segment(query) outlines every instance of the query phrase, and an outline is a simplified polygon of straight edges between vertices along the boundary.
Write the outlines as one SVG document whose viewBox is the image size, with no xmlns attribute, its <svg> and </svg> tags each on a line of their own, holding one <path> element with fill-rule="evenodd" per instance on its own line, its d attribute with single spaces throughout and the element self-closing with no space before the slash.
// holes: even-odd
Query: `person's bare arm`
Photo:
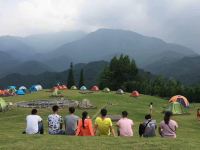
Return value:
<svg viewBox="0 0 200 150">
<path fill-rule="evenodd" d="M 96 135 L 96 130 L 97 132 L 98 125 L 95 125 L 94 128 L 94 135 Z"/>
<path fill-rule="evenodd" d="M 158 129 L 160 135 L 162 136 L 162 130 L 160 126 Z"/>
<path fill-rule="evenodd" d="M 113 136 L 115 137 L 115 132 L 112 126 L 110 126 L 110 130 Z"/>
</svg>

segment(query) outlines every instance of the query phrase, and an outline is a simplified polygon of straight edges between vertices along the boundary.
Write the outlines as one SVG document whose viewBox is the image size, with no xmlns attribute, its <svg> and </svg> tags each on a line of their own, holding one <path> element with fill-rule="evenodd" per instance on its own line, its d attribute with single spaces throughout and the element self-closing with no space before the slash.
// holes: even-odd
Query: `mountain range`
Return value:
<svg viewBox="0 0 200 150">
<path fill-rule="evenodd" d="M 99 30 L 89 33 L 79 31 L 69 32 L 63 32 L 33 35 L 26 37 L 22 37 L 4 36 L 0 37 L 0 63 L 2 64 L 2 68 L 0 71 L 0 77 L 3 77 L 9 74 L 15 73 L 25 75 L 38 75 L 44 72 L 61 72 L 68 69 L 70 62 L 77 63 L 89 63 L 89 62 L 102 60 L 109 61 L 113 56 L 117 56 L 121 54 L 126 54 L 135 60 L 139 67 L 155 74 L 160 74 L 170 78 L 175 78 L 187 84 L 192 84 L 200 82 L 200 73 L 197 72 L 200 56 L 192 50 L 184 46 L 166 42 L 158 38 L 145 36 L 132 31 L 112 29 L 99 29 Z M 189 76 L 193 77 L 192 80 L 188 80 Z M 193 76 L 189 74 L 193 72 Z"/>
</svg>

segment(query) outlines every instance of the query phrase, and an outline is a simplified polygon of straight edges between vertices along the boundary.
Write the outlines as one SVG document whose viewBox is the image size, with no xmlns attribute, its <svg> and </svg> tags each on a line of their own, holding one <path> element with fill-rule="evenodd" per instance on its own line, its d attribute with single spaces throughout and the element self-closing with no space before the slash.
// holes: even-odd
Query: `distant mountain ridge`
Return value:
<svg viewBox="0 0 200 150">
<path fill-rule="evenodd" d="M 60 72 L 68 69 L 70 62 L 79 63 L 87 63 L 100 60 L 109 61 L 114 56 L 118 56 L 121 54 L 125 54 L 134 59 L 139 67 L 146 70 L 151 71 L 156 74 L 162 74 L 168 77 L 174 77 L 182 80 L 183 77 L 179 78 L 178 75 L 183 76 L 185 70 L 179 70 L 180 74 L 174 75 L 168 74 L 174 70 L 170 68 L 183 59 L 189 60 L 191 57 L 198 58 L 199 55 L 194 52 L 190 49 L 186 47 L 172 43 L 168 43 L 158 38 L 144 36 L 132 31 L 113 29 L 100 29 L 98 30 L 87 34 L 80 32 L 65 32 L 34 35 L 22 38 L 23 37 L 16 37 L 8 36 L 0 37 L 0 61 L 3 65 L 0 71 L 0 77 L 13 73 L 32 74 L 37 75 L 47 71 Z M 196 65 L 194 61 L 186 61 L 185 67 L 191 67 L 189 69 Z M 27 70 L 22 72 L 22 68 L 32 68 Z M 43 52 L 37 52 L 43 49 Z"/>
</svg>

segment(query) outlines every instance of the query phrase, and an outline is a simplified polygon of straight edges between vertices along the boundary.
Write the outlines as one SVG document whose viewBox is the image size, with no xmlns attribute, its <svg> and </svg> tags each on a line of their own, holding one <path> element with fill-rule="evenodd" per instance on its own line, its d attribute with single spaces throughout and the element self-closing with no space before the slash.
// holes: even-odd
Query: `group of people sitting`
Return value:
<svg viewBox="0 0 200 150">
<path fill-rule="evenodd" d="M 69 115 L 67 115 L 63 118 L 58 113 L 59 107 L 55 105 L 52 108 L 53 113 L 48 116 L 48 133 L 52 135 L 65 135 L 88 136 L 103 135 L 107 136 L 111 135 L 116 136 L 115 132 L 111 118 L 107 117 L 107 109 L 101 109 L 100 116 L 95 119 L 94 127 L 93 128 L 92 121 L 85 110 L 82 114 L 82 119 L 75 115 L 75 108 L 70 106 L 69 111 Z M 28 134 L 43 134 L 44 130 L 43 126 L 42 119 L 37 113 L 37 109 L 32 109 L 31 115 L 26 116 L 27 125 L 25 133 Z M 166 112 L 164 118 L 161 122 L 159 126 L 159 134 L 163 137 L 169 137 L 176 138 L 176 130 L 178 127 L 177 123 L 171 119 L 171 112 Z M 127 111 L 123 111 L 121 119 L 116 123 L 117 129 L 117 135 L 120 136 L 129 136 L 129 137 L 133 136 L 133 128 L 134 124 L 133 120 L 129 119 Z M 151 115 L 149 114 L 145 116 L 145 120 L 141 125 L 140 123 L 139 132 L 140 136 L 147 137 L 152 137 L 156 136 L 156 130 L 157 128 L 156 121 L 152 119 Z"/>
</svg>

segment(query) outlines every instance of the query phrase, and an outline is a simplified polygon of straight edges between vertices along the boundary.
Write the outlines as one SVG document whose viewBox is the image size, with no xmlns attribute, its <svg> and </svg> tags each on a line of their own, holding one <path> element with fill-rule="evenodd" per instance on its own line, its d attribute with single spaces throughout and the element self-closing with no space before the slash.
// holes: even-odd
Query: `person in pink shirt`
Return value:
<svg viewBox="0 0 200 150">
<path fill-rule="evenodd" d="M 133 129 L 132 129 L 134 124 L 132 120 L 127 118 L 128 114 L 127 111 L 123 111 L 122 113 L 122 117 L 117 123 L 117 125 L 119 129 L 119 136 L 127 136 L 125 137 L 130 136 L 128 137 L 133 136 Z"/>
<path fill-rule="evenodd" d="M 171 119 L 172 113 L 170 112 L 166 112 L 164 118 L 164 119 L 165 120 L 161 121 L 159 129 L 159 132 L 162 137 L 175 138 L 176 138 L 176 131 L 178 127 L 178 126 L 177 122 Z"/>
</svg>

